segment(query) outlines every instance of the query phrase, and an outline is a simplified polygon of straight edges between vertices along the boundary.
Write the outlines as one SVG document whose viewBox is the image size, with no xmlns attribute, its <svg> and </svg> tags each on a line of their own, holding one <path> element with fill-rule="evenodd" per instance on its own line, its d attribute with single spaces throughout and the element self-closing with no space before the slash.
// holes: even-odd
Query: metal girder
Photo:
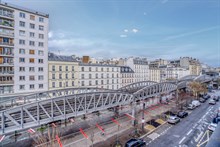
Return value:
<svg viewBox="0 0 220 147">
<path fill-rule="evenodd" d="M 192 80 L 193 80 L 198 76 L 196 75 L 189 75 L 185 76 L 179 79 L 179 81 Z"/>
<path fill-rule="evenodd" d="M 178 88 L 177 87 L 175 84 L 167 82 L 162 82 L 164 83 L 159 83 L 145 87 L 141 89 L 134 93 L 134 96 L 138 99 L 144 99 L 157 95 L 162 93 L 166 93 L 174 91 Z"/>
<path fill-rule="evenodd" d="M 112 91 L 114 90 L 111 90 L 107 89 L 92 87 L 84 87 L 80 88 L 69 88 L 57 90 L 53 90 L 37 93 L 32 94 L 23 96 L 17 96 L 11 99 L 5 100 L 6 101 L 1 101 L 0 106 L 0 110 L 3 110 L 9 108 L 14 107 L 25 104 L 30 103 L 36 102 L 42 100 L 59 97 L 64 96 L 72 95 L 76 94 L 92 92 Z"/>
<path fill-rule="evenodd" d="M 140 81 L 142 82 L 137 82 L 130 84 L 129 84 L 118 89 L 118 91 L 128 92 L 129 93 L 133 93 L 143 88 L 144 87 L 155 84 L 157 84 L 157 82 L 151 81 Z"/>
<path fill-rule="evenodd" d="M 199 76 L 195 78 L 194 77 L 194 81 L 195 81 L 199 82 L 204 83 L 212 81 L 212 78 L 210 76 L 206 75 L 201 75 Z"/>
<path fill-rule="evenodd" d="M 49 123 L 53 121 L 63 120 L 72 117 L 74 117 L 93 112 L 102 110 L 120 105 L 125 105 L 129 104 L 134 101 L 134 97 L 132 94 L 117 92 L 93 92 L 91 93 L 86 93 L 67 96 L 50 99 L 39 101 L 36 103 L 31 103 L 12 108 L 6 110 L 1 112 L 1 117 L 0 122 L 1 124 L 0 133 L 3 134 L 12 132 L 16 130 L 26 129 L 40 125 Z"/>
</svg>

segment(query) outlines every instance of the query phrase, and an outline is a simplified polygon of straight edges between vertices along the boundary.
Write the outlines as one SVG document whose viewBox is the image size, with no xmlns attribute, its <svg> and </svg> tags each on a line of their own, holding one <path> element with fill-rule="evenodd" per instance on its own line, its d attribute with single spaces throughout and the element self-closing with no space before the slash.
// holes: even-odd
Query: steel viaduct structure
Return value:
<svg viewBox="0 0 220 147">
<path fill-rule="evenodd" d="M 33 94 L 25 96 L 19 96 L 12 99 L 1 102 L 0 107 L 0 134 L 4 134 L 11 133 L 17 130 L 29 129 L 30 127 L 34 127 L 56 121 L 64 120 L 82 115 L 91 113 L 96 111 L 105 110 L 114 107 L 124 105 L 128 105 L 139 100 L 143 100 L 148 98 L 153 97 L 159 94 L 167 93 L 175 91 L 181 88 L 186 88 L 189 81 L 198 81 L 202 83 L 210 82 L 212 79 L 208 76 L 203 75 L 201 76 L 192 76 L 187 76 L 178 80 L 177 85 L 173 82 L 166 82 L 158 83 L 150 81 L 146 81 L 134 83 L 128 85 L 121 88 L 117 90 L 113 90 L 96 88 L 70 88 L 59 90 L 55 90 L 38 93 Z"/>
</svg>

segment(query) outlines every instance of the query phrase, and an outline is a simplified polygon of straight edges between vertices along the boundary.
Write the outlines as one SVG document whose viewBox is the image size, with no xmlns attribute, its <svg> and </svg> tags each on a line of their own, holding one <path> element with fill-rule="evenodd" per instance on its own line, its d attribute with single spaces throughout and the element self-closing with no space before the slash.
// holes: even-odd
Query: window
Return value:
<svg viewBox="0 0 220 147">
<path fill-rule="evenodd" d="M 43 84 L 39 84 L 39 89 L 43 89 Z"/>
<path fill-rule="evenodd" d="M 19 49 L 19 54 L 25 54 L 25 49 Z"/>
<path fill-rule="evenodd" d="M 34 72 L 35 70 L 35 68 L 33 67 L 29 67 L 29 72 Z"/>
<path fill-rule="evenodd" d="M 35 33 L 34 32 L 30 32 L 30 37 L 35 37 Z"/>
<path fill-rule="evenodd" d="M 81 84 L 83 87 L 85 85 L 83 80 Z"/>
<path fill-rule="evenodd" d="M 96 85 L 98 85 L 98 80 L 95 81 Z"/>
<path fill-rule="evenodd" d="M 31 84 L 30 87 L 30 89 L 34 89 L 34 84 Z"/>
<path fill-rule="evenodd" d="M 35 20 L 35 16 L 34 15 L 30 15 L 30 20 Z"/>
<path fill-rule="evenodd" d="M 44 26 L 39 25 L 39 30 L 43 30 L 42 31 L 44 30 Z"/>
<path fill-rule="evenodd" d="M 55 88 L 55 82 L 52 82 L 52 87 Z"/>
<path fill-rule="evenodd" d="M 109 84 L 109 80 L 107 80 L 107 84 Z"/>
<path fill-rule="evenodd" d="M 29 58 L 29 63 L 34 63 L 35 61 L 35 59 L 33 58 Z"/>
<path fill-rule="evenodd" d="M 74 71 L 74 66 L 72 66 L 72 71 Z"/>
<path fill-rule="evenodd" d="M 21 18 L 25 18 L 25 13 L 20 12 L 20 16 Z"/>
<path fill-rule="evenodd" d="M 52 79 L 55 79 L 55 74 L 52 74 Z"/>
<path fill-rule="evenodd" d="M 44 18 L 40 17 L 39 18 L 39 22 L 44 22 Z"/>
<path fill-rule="evenodd" d="M 38 70 L 39 72 L 43 72 L 43 67 L 39 67 Z"/>
<path fill-rule="evenodd" d="M 25 45 L 25 40 L 21 40 L 20 38 L 19 43 L 21 45 Z"/>
<path fill-rule="evenodd" d="M 112 83 L 114 83 L 114 79 L 112 79 Z"/>
<path fill-rule="evenodd" d="M 109 72 L 109 68 L 107 68 L 107 72 Z"/>
<path fill-rule="evenodd" d="M 59 66 L 59 71 L 62 71 L 62 66 Z"/>
<path fill-rule="evenodd" d="M 72 74 L 72 79 L 74 79 L 74 74 Z"/>
<path fill-rule="evenodd" d="M 25 36 L 25 31 L 21 30 L 19 30 L 19 35 L 21 36 Z"/>
<path fill-rule="evenodd" d="M 33 41 L 29 41 L 29 45 L 31 46 L 35 46 L 35 42 Z"/>
<path fill-rule="evenodd" d="M 38 51 L 38 55 L 43 56 L 44 54 L 44 52 L 42 51 Z"/>
<path fill-rule="evenodd" d="M 25 58 L 19 58 L 19 62 L 21 63 L 25 63 Z"/>
<path fill-rule="evenodd" d="M 35 76 L 29 76 L 29 80 L 32 81 L 36 80 L 35 79 Z"/>
<path fill-rule="evenodd" d="M 39 34 L 39 38 L 42 39 L 44 39 L 44 34 Z"/>
<path fill-rule="evenodd" d="M 35 54 L 35 50 L 29 50 L 29 54 Z"/>
<path fill-rule="evenodd" d="M 81 79 L 84 79 L 84 74 L 81 74 Z"/>
<path fill-rule="evenodd" d="M 59 74 L 59 79 L 62 79 L 62 74 Z"/>
<path fill-rule="evenodd" d="M 43 59 L 38 59 L 38 63 L 43 63 Z"/>
<path fill-rule="evenodd" d="M 92 71 L 91 68 L 92 67 L 89 67 L 89 71 Z"/>
<path fill-rule="evenodd" d="M 107 74 L 107 78 L 109 78 L 109 74 Z"/>
<path fill-rule="evenodd" d="M 68 66 L 66 66 L 66 71 L 68 71 Z"/>
<path fill-rule="evenodd" d="M 67 81 L 65 86 L 68 87 L 68 81 Z"/>
<path fill-rule="evenodd" d="M 112 78 L 114 78 L 114 74 L 112 74 Z"/>
<path fill-rule="evenodd" d="M 89 81 L 89 86 L 93 85 L 92 84 L 92 81 Z"/>
<path fill-rule="evenodd" d="M 114 68 L 112 68 L 112 72 L 114 72 Z"/>
<path fill-rule="evenodd" d="M 101 74 L 101 78 L 104 78 L 103 73 Z"/>
<path fill-rule="evenodd" d="M 19 89 L 22 90 L 26 89 L 25 88 L 25 85 L 19 85 Z"/>
<path fill-rule="evenodd" d="M 68 74 L 66 74 L 66 79 L 68 79 Z"/>
<path fill-rule="evenodd" d="M 21 27 L 25 27 L 25 22 L 21 21 L 19 23 L 20 28 Z"/>
<path fill-rule="evenodd" d="M 96 73 L 96 78 L 98 78 L 98 73 Z"/>
<path fill-rule="evenodd" d="M 52 71 L 55 71 L 55 65 L 52 66 Z"/>
<path fill-rule="evenodd" d="M 104 83 L 102 79 L 101 82 L 102 86 Z"/>
<path fill-rule="evenodd" d="M 38 80 L 43 80 L 44 78 L 44 76 L 43 75 L 39 75 L 38 78 Z"/>
<path fill-rule="evenodd" d="M 35 24 L 30 23 L 30 27 L 31 29 L 35 29 Z"/>
<path fill-rule="evenodd" d="M 72 81 L 72 86 L 74 86 L 74 81 Z"/>
<path fill-rule="evenodd" d="M 39 42 L 38 45 L 39 47 L 43 47 L 44 45 L 44 43 L 43 42 Z"/>
<path fill-rule="evenodd" d="M 19 76 L 19 80 L 21 81 L 25 81 L 25 76 Z"/>
<path fill-rule="evenodd" d="M 19 71 L 22 72 L 26 71 L 25 70 L 25 67 L 19 67 Z"/>
<path fill-rule="evenodd" d="M 93 78 L 92 77 L 91 73 L 90 75 L 89 73 L 89 79 Z"/>
<path fill-rule="evenodd" d="M 81 67 L 81 71 L 84 71 L 84 67 Z"/>
<path fill-rule="evenodd" d="M 59 87 L 62 87 L 62 82 L 59 82 Z"/>
<path fill-rule="evenodd" d="M 98 67 L 96 67 L 96 71 L 98 71 Z"/>
</svg>

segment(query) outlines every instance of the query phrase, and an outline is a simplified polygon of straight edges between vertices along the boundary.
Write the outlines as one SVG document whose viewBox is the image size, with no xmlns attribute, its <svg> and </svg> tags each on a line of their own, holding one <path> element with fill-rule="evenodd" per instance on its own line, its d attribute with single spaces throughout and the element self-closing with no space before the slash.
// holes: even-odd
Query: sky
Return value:
<svg viewBox="0 0 220 147">
<path fill-rule="evenodd" d="M 7 2 L 46 13 L 50 14 L 49 34 L 49 51 L 59 54 L 66 55 L 75 55 L 79 56 L 86 55 L 99 58 L 114 58 L 134 56 L 146 57 L 150 60 L 161 58 L 166 59 L 176 59 L 180 57 L 191 56 L 199 59 L 204 63 L 215 67 L 220 66 L 220 0 L 27 0 L 4 0 Z"/>
</svg>

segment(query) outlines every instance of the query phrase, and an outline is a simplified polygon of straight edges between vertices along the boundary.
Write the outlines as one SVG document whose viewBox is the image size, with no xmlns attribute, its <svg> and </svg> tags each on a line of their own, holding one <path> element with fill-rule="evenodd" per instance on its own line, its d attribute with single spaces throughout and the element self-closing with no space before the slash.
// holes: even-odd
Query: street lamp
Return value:
<svg viewBox="0 0 220 147">
<path fill-rule="evenodd" d="M 178 90 L 178 74 L 176 72 L 175 76 L 176 74 L 176 87 L 177 85 L 176 92 L 176 103 L 177 109 L 179 104 Z"/>
</svg>

